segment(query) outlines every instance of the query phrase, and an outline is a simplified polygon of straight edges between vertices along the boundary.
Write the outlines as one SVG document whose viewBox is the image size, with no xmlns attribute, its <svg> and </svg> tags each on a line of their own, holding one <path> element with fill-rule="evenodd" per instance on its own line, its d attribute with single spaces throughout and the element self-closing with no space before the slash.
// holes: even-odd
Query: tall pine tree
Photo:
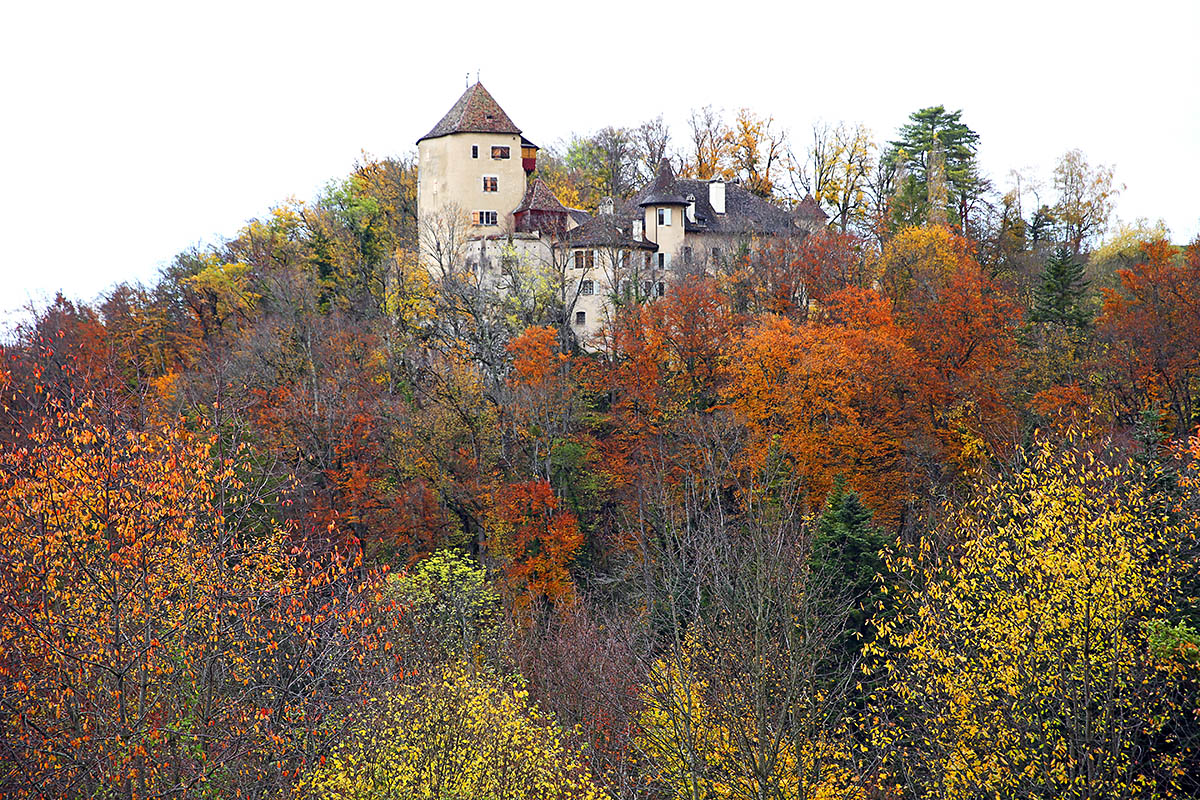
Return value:
<svg viewBox="0 0 1200 800">
<path fill-rule="evenodd" d="M 898 167 L 904 166 L 904 179 L 897 178 L 895 206 L 900 212 L 893 215 L 892 223 L 898 227 L 923 222 L 934 215 L 931 205 L 936 202 L 943 204 L 945 215 L 951 223 L 962 226 L 972 197 L 980 192 L 981 182 L 976 162 L 979 135 L 961 121 L 961 111 L 947 111 L 944 106 L 933 106 L 912 113 L 907 124 L 901 127 L 898 139 L 891 142 L 889 152 L 884 158 Z M 912 219 L 912 211 L 919 198 L 921 219 Z M 941 222 L 942 210 L 937 209 L 937 221 Z M 941 185 L 931 187 L 931 179 Z M 938 193 L 937 199 L 931 195 L 931 191 Z"/>
</svg>

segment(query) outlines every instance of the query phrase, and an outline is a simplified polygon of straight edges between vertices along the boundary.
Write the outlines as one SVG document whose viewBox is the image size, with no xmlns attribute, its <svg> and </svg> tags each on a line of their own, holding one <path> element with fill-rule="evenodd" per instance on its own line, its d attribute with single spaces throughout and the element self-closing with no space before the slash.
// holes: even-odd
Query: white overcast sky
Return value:
<svg viewBox="0 0 1200 800">
<path fill-rule="evenodd" d="M 425 2 L 59 2 L 5 2 L 0 13 L 0 316 L 61 289 L 72 298 L 91 299 L 118 281 L 152 282 L 160 266 L 191 244 L 217 241 L 290 196 L 308 200 L 331 178 L 345 176 L 362 150 L 378 156 L 406 153 L 463 92 L 465 75 L 480 70 L 483 82 L 529 138 L 542 145 L 608 124 L 634 124 L 662 112 L 681 140 L 688 109 L 706 105 L 771 113 L 801 141 L 814 120 L 864 122 L 885 142 L 912 110 L 936 104 L 963 109 L 963 120 L 981 135 L 981 164 L 999 185 L 1012 168 L 1028 168 L 1047 179 L 1058 154 L 1078 146 L 1093 163 L 1113 164 L 1125 189 L 1117 209 L 1121 218 L 1164 218 L 1179 242 L 1200 233 L 1200 3 L 1196 0 L 1088 0 L 761 2 L 471 2 L 432 0 Z"/>
</svg>

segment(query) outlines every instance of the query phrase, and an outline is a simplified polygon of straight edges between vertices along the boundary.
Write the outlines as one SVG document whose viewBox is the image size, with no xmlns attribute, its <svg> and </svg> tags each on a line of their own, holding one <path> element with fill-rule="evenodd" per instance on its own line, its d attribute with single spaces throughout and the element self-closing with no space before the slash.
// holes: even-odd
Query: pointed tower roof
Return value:
<svg viewBox="0 0 1200 800">
<path fill-rule="evenodd" d="M 550 188 L 538 177 L 530 183 L 521 204 L 514 210 L 513 214 L 529 211 L 539 211 L 561 213 L 565 214 L 569 211 L 558 199 Z"/>
<path fill-rule="evenodd" d="M 688 205 L 688 202 L 677 189 L 675 175 L 668 159 L 664 158 L 660 162 L 655 179 L 645 191 L 645 198 L 637 204 L 640 206 L 665 205 Z"/>
<path fill-rule="evenodd" d="M 466 91 L 432 130 L 418 141 L 466 132 L 483 133 L 521 134 L 521 132 L 481 83 L 477 82 Z"/>
<path fill-rule="evenodd" d="M 823 220 L 828 219 L 828 215 L 820 206 L 811 193 L 806 196 L 797 207 L 796 212 L 799 217 L 817 220 Z"/>
</svg>

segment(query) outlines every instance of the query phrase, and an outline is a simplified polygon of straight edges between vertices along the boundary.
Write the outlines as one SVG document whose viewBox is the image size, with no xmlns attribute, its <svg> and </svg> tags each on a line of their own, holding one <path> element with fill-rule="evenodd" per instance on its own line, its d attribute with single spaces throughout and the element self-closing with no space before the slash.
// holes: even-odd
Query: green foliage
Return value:
<svg viewBox="0 0 1200 800">
<path fill-rule="evenodd" d="M 1091 316 L 1083 305 L 1083 298 L 1089 282 L 1084 278 L 1084 267 L 1081 261 L 1074 256 L 1069 248 L 1060 245 L 1048 258 L 1034 294 L 1034 306 L 1030 314 L 1030 321 L 1058 325 L 1065 328 L 1084 329 L 1091 321 Z"/>
<path fill-rule="evenodd" d="M 810 561 L 814 579 L 828 586 L 834 594 L 836 605 L 849 609 L 845 632 L 836 648 L 842 661 L 847 662 L 857 658 L 862 640 L 869 637 L 870 620 L 883 600 L 881 576 L 886 570 L 883 554 L 887 544 L 883 531 L 872 524 L 873 513 L 861 501 L 857 493 L 847 488 L 839 477 L 829 495 L 824 509 L 817 521 Z"/>
<path fill-rule="evenodd" d="M 393 575 L 389 582 L 389 589 L 395 599 L 410 610 L 404 622 L 408 635 L 415 639 L 414 655 L 435 660 L 473 659 L 494 649 L 498 635 L 500 598 L 488 581 L 485 569 L 468 555 L 452 549 L 442 549 L 418 561 L 407 573 Z"/>
<path fill-rule="evenodd" d="M 905 178 L 897 188 L 896 215 L 892 224 L 897 228 L 920 223 L 932 218 L 929 208 L 931 185 L 931 169 L 944 175 L 950 207 L 946 209 L 951 221 L 961 225 L 961 210 L 965 207 L 966 199 L 978 191 L 980 182 L 976 157 L 979 135 L 961 121 L 961 111 L 946 111 L 944 106 L 938 105 L 913 112 L 908 123 L 901 128 L 897 139 L 889 143 L 891 149 L 885 158 L 904 167 Z M 941 169 L 935 154 L 938 150 L 941 155 Z"/>
</svg>

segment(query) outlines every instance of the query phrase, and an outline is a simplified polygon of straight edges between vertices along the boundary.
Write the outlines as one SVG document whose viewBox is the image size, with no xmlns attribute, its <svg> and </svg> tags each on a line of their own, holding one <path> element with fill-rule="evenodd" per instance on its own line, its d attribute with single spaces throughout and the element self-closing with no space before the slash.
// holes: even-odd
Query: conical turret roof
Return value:
<svg viewBox="0 0 1200 800">
<path fill-rule="evenodd" d="M 477 82 L 466 91 L 432 130 L 417 142 L 458 133 L 485 133 L 520 134 L 521 132 L 481 83 Z"/>
<path fill-rule="evenodd" d="M 642 207 L 660 205 L 688 205 L 688 202 L 677 189 L 675 175 L 668 159 L 664 158 L 660 162 L 654 182 L 645 190 L 646 197 L 637 204 Z"/>
</svg>

